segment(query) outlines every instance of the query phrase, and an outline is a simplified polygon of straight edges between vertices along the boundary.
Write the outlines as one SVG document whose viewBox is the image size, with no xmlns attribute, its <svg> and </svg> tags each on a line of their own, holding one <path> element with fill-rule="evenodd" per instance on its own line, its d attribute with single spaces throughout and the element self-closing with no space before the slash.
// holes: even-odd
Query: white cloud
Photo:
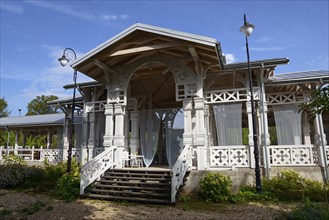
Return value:
<svg viewBox="0 0 329 220">
<path fill-rule="evenodd" d="M 24 12 L 24 8 L 22 6 L 6 2 L 2 1 L 0 3 L 0 8 L 1 10 L 5 10 L 10 12 L 22 14 Z"/>
<path fill-rule="evenodd" d="M 86 20 L 93 21 L 114 21 L 118 19 L 127 19 L 129 16 L 125 14 L 120 15 L 110 14 L 97 15 L 80 11 L 68 6 L 59 4 L 59 2 L 56 2 L 56 4 L 44 1 L 35 1 L 28 0 L 24 1 L 35 6 L 44 8 L 55 11 L 71 16 Z"/>
<path fill-rule="evenodd" d="M 108 20 L 112 21 L 116 20 L 119 18 L 115 15 L 101 15 L 100 18 L 101 20 L 110 21 Z"/>
<path fill-rule="evenodd" d="M 267 36 L 264 36 L 264 37 L 257 39 L 254 40 L 254 42 L 259 43 L 264 43 L 268 42 L 272 40 L 271 37 Z"/>
<path fill-rule="evenodd" d="M 250 50 L 258 52 L 273 51 L 280 51 L 285 49 L 285 47 L 250 47 Z M 245 49 L 244 47 L 243 49 Z"/>
<path fill-rule="evenodd" d="M 234 54 L 224 54 L 225 58 L 226 58 L 226 62 L 227 64 L 236 62 L 236 59 Z"/>
</svg>

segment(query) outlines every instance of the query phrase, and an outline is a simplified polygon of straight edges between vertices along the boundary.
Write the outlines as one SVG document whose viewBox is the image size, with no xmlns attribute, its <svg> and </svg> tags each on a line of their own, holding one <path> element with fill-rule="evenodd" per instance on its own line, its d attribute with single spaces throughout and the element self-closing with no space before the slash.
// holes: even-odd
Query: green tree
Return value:
<svg viewBox="0 0 329 220">
<path fill-rule="evenodd" d="M 300 110 L 305 110 L 310 111 L 313 116 L 316 114 L 329 113 L 329 86 L 327 85 L 313 92 L 311 96 L 311 100 L 307 103 L 302 104 Z"/>
<path fill-rule="evenodd" d="M 53 95 L 46 96 L 44 95 L 40 95 L 42 96 L 37 96 L 36 98 L 29 102 L 27 107 L 28 113 L 27 111 L 26 115 L 33 115 L 48 114 L 57 113 L 59 109 L 60 109 L 58 105 L 50 105 L 46 104 L 50 101 L 58 99 L 58 97 Z"/>
<path fill-rule="evenodd" d="M 2 98 L 0 98 L 0 118 L 3 117 L 8 117 L 10 115 L 10 111 L 8 109 L 7 110 L 8 104 L 4 97 Z"/>
</svg>

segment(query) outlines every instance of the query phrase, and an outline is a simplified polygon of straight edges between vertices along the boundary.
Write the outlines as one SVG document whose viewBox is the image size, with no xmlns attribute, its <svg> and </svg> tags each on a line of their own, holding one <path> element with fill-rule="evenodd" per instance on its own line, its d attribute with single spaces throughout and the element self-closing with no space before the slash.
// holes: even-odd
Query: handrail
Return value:
<svg viewBox="0 0 329 220">
<path fill-rule="evenodd" d="M 187 171 L 191 168 L 192 164 L 192 147 L 190 146 L 185 146 L 175 163 L 171 170 L 172 179 L 171 184 L 171 201 L 173 204 L 176 200 L 176 195 L 179 188 L 183 183 L 184 177 Z"/>
<path fill-rule="evenodd" d="M 109 148 L 105 148 L 105 150 L 90 161 L 82 166 L 80 173 L 81 174 L 80 187 L 80 195 L 83 195 L 84 193 L 85 188 L 90 184 L 97 179 L 107 170 L 114 167 L 114 153 L 116 149 L 116 147 L 111 147 Z"/>
</svg>

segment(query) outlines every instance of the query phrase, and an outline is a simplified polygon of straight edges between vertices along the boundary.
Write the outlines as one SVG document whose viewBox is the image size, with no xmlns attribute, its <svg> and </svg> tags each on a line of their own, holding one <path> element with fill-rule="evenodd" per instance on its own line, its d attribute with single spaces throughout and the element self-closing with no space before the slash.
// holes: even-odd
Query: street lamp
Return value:
<svg viewBox="0 0 329 220">
<path fill-rule="evenodd" d="M 248 63 L 249 81 L 250 92 L 251 102 L 252 119 L 253 135 L 254 148 L 255 168 L 256 186 L 256 190 L 257 194 L 262 192 L 262 188 L 260 176 L 259 157 L 258 141 L 256 123 L 255 107 L 254 98 L 253 88 L 252 81 L 252 77 L 250 65 L 249 50 L 248 42 L 248 38 L 251 34 L 254 31 L 252 30 L 256 27 L 252 24 L 249 24 L 246 19 L 246 15 L 244 15 L 244 26 L 241 27 L 240 30 L 245 36 L 246 42 L 247 59 Z"/>
<path fill-rule="evenodd" d="M 71 171 L 72 156 L 73 140 L 73 134 L 74 118 L 75 104 L 76 84 L 77 74 L 77 70 L 74 69 L 73 81 L 74 81 L 73 95 L 71 117 L 69 125 L 70 130 L 69 137 L 68 159 L 67 164 L 67 173 L 70 173 Z M 58 59 L 58 60 L 63 67 L 69 62 L 72 61 L 76 60 L 76 54 L 74 50 L 70 48 L 66 48 L 63 52 L 63 53 L 62 57 Z M 74 56 L 74 60 L 70 59 L 68 55 L 70 51 Z"/>
</svg>

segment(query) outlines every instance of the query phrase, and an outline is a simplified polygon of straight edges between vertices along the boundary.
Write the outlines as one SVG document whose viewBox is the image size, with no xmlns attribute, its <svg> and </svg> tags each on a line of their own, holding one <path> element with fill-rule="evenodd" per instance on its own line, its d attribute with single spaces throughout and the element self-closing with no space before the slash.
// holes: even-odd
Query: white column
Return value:
<svg viewBox="0 0 329 220">
<path fill-rule="evenodd" d="M 206 149 L 205 142 L 206 144 L 205 137 L 205 132 L 204 111 L 204 100 L 205 99 L 196 97 L 195 99 L 194 97 L 195 120 L 195 132 L 194 137 L 195 137 L 194 141 L 194 145 L 197 149 L 197 169 L 199 170 L 203 170 L 207 167 L 206 160 L 206 154 L 204 153 Z"/>
<path fill-rule="evenodd" d="M 130 146 L 130 153 L 133 154 L 139 154 L 140 150 L 139 130 L 139 126 L 140 116 L 138 111 L 132 111 L 130 114 L 131 125 L 131 129 Z"/>
<path fill-rule="evenodd" d="M 124 124 L 125 108 L 126 107 L 121 104 L 114 104 L 115 125 L 114 141 L 113 142 L 115 146 L 120 147 L 124 147 Z"/>
<path fill-rule="evenodd" d="M 88 146 L 89 129 L 88 128 L 88 114 L 84 109 L 82 120 L 82 141 L 80 152 L 80 161 L 81 165 L 85 164 L 87 162 L 92 159 L 93 155 L 93 149 L 90 150 Z"/>
<path fill-rule="evenodd" d="M 248 127 L 249 131 L 248 136 L 249 149 L 250 155 L 249 154 L 250 164 L 251 168 L 255 168 L 254 150 L 253 132 L 252 117 L 251 104 L 250 100 L 246 102 L 246 109 L 248 117 Z M 250 95 L 250 92 L 249 93 Z"/>
<path fill-rule="evenodd" d="M 14 155 L 17 155 L 18 153 L 18 143 L 20 130 L 16 130 L 15 134 L 15 138 L 14 151 Z"/>
<path fill-rule="evenodd" d="M 95 113 L 89 113 L 89 132 L 88 143 L 88 147 L 89 149 L 93 149 L 95 144 Z"/>
<path fill-rule="evenodd" d="M 46 146 L 47 144 L 46 148 L 49 149 L 51 145 L 51 134 L 49 129 L 47 129 L 47 142 Z"/>
<path fill-rule="evenodd" d="M 183 100 L 184 118 L 184 129 L 183 140 L 183 144 L 184 146 L 187 145 L 193 146 L 193 142 L 192 125 L 192 100 L 190 99 L 185 99 Z"/>
<path fill-rule="evenodd" d="M 130 117 L 129 117 L 130 115 L 128 111 L 127 111 L 125 116 L 124 119 L 124 135 L 125 137 L 124 142 L 125 150 L 129 152 L 129 127 Z"/>
<path fill-rule="evenodd" d="M 264 146 L 266 144 L 267 146 L 270 145 L 270 135 L 268 131 L 268 114 L 267 116 L 268 111 L 267 102 L 264 102 L 263 105 L 264 106 L 260 105 L 259 108 L 261 114 L 260 115 L 261 120 L 259 124 L 261 125 L 261 141 L 260 139 L 259 143 Z M 265 139 L 265 143 L 264 142 Z M 265 138 L 264 137 L 265 135 Z"/>
<path fill-rule="evenodd" d="M 311 145 L 311 141 L 310 132 L 311 132 L 310 125 L 308 118 L 308 115 L 304 112 L 303 111 L 304 115 L 304 119 L 303 130 L 303 134 L 304 144 L 307 145 Z"/>
<path fill-rule="evenodd" d="M 106 120 L 105 124 L 105 128 L 104 143 L 103 142 L 104 147 L 109 147 L 113 145 L 114 126 L 114 113 L 113 104 L 106 104 L 105 107 L 105 113 L 104 111 L 105 116 L 105 120 Z"/>
</svg>

